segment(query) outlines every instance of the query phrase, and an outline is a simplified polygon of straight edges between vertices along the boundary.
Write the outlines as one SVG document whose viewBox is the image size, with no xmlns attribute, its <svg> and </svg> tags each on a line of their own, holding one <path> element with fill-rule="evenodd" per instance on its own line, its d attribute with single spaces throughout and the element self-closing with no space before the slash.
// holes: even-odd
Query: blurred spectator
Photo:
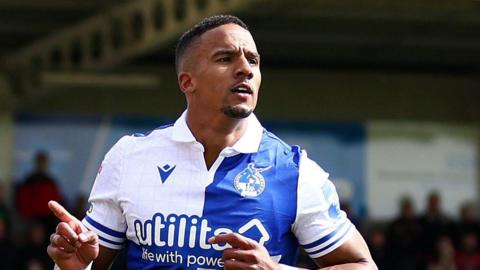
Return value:
<svg viewBox="0 0 480 270">
<path fill-rule="evenodd" d="M 477 218 L 475 204 L 468 202 L 463 204 L 460 210 L 460 219 L 454 227 L 454 237 L 455 243 L 457 248 L 462 248 L 462 237 L 467 233 L 472 233 L 476 235 L 477 239 L 480 238 L 480 224 Z"/>
<path fill-rule="evenodd" d="M 34 259 L 29 260 L 25 268 L 25 270 L 46 270 L 46 269 L 39 260 L 38 260 L 34 258 Z"/>
<path fill-rule="evenodd" d="M 5 189 L 2 181 L 0 178 L 0 253 L 2 257 L 2 261 L 0 265 L 0 269 L 4 269 L 7 270 L 11 269 L 15 269 L 14 265 L 16 261 L 15 258 L 15 254 L 16 254 L 12 240 L 11 229 L 11 217 L 9 209 L 6 203 L 5 193 Z"/>
<path fill-rule="evenodd" d="M 47 245 L 45 241 L 47 234 L 46 229 L 43 223 L 39 222 L 34 222 L 29 225 L 28 240 L 25 246 L 20 249 L 20 254 L 22 254 L 22 262 L 18 262 L 22 265 L 18 268 L 27 270 L 34 269 L 43 269 L 41 270 L 53 269 L 54 265 L 52 261 L 48 256 L 46 252 Z"/>
<path fill-rule="evenodd" d="M 8 226 L 6 221 L 3 216 L 0 216 L 0 252 L 2 259 L 0 266 L 0 269 L 5 270 L 10 270 L 17 269 L 15 266 L 16 261 L 15 257 L 16 251 L 13 244 L 11 240 L 11 233 Z"/>
<path fill-rule="evenodd" d="M 450 238 L 446 235 L 438 236 L 436 243 L 434 252 L 429 261 L 428 265 L 427 270 L 457 270 L 455 262 L 455 252 L 454 247 Z"/>
<path fill-rule="evenodd" d="M 427 256 L 433 252 L 436 247 L 436 244 L 439 237 L 443 235 L 449 235 L 451 232 L 451 221 L 443 212 L 441 206 L 441 199 L 440 195 L 436 192 L 431 192 L 427 198 L 427 205 L 425 213 L 421 216 L 420 221 L 421 229 L 422 231 L 420 235 L 421 239 L 422 249 L 424 252 L 423 256 Z"/>
<path fill-rule="evenodd" d="M 3 220 L 3 222 L 6 227 L 7 231 L 10 231 L 11 221 L 11 213 L 6 201 L 6 192 L 2 179 L 0 179 L 0 220 Z"/>
<path fill-rule="evenodd" d="M 465 232 L 461 238 L 461 246 L 459 250 L 456 255 L 455 259 L 458 270 L 480 270 L 480 252 L 478 249 L 478 237 L 476 232 Z"/>
<path fill-rule="evenodd" d="M 411 270 L 418 268 L 417 262 L 418 254 L 418 240 L 421 228 L 415 215 L 413 203 L 410 198 L 405 198 L 401 200 L 400 207 L 400 215 L 387 227 L 387 240 L 386 244 L 387 250 L 388 269 L 394 269 Z"/>
<path fill-rule="evenodd" d="M 60 190 L 54 178 L 49 174 L 49 160 L 47 152 L 39 151 L 35 157 L 35 169 L 21 184 L 17 191 L 17 205 L 21 216 L 28 220 L 36 220 L 42 222 L 47 230 L 49 232 L 54 230 L 57 222 L 55 217 L 49 209 L 47 204 L 49 200 L 63 201 Z"/>
<path fill-rule="evenodd" d="M 369 231 L 367 238 L 367 243 L 369 247 L 372 257 L 377 265 L 378 269 L 387 269 L 387 260 L 385 248 L 386 243 L 385 234 L 383 228 L 376 227 Z"/>
</svg>

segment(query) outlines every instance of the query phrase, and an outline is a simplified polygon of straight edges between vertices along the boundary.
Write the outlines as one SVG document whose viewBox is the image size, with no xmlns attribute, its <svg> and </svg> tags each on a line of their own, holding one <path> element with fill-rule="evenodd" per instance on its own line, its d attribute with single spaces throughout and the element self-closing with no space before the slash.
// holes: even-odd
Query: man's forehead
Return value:
<svg viewBox="0 0 480 270">
<path fill-rule="evenodd" d="M 210 45 L 214 47 L 232 47 L 236 48 L 240 47 L 249 49 L 250 50 L 256 51 L 256 46 L 252 36 L 249 31 L 235 24 L 227 24 L 215 28 L 208 31 L 204 33 L 200 39 L 200 43 L 205 43 L 206 46 Z"/>
</svg>

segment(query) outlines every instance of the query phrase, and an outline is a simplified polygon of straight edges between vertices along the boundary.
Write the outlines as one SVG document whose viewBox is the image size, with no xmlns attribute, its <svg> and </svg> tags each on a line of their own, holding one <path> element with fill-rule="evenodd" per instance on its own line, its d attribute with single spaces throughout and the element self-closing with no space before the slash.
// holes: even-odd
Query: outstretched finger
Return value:
<svg viewBox="0 0 480 270">
<path fill-rule="evenodd" d="M 53 200 L 48 202 L 48 206 L 50 209 L 59 220 L 65 222 L 75 221 L 79 222 L 78 219 L 77 219 L 73 216 L 61 205 L 55 201 L 54 202 Z"/>
<path fill-rule="evenodd" d="M 209 243 L 214 244 L 222 243 L 226 243 L 230 244 L 233 248 L 248 250 L 251 249 L 255 249 L 258 245 L 258 243 L 251 239 L 236 233 L 228 233 L 226 234 L 221 234 L 214 236 L 209 239 Z"/>
</svg>

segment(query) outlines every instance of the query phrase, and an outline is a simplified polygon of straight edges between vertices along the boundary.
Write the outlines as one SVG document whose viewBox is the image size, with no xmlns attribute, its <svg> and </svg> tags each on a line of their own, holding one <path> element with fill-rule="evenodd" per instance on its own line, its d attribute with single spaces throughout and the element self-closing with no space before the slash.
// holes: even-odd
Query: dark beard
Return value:
<svg viewBox="0 0 480 270">
<path fill-rule="evenodd" d="M 250 110 L 237 107 L 227 106 L 223 108 L 222 107 L 222 112 L 226 115 L 232 118 L 237 119 L 242 119 L 247 117 L 251 114 L 253 110 L 250 109 Z"/>
</svg>

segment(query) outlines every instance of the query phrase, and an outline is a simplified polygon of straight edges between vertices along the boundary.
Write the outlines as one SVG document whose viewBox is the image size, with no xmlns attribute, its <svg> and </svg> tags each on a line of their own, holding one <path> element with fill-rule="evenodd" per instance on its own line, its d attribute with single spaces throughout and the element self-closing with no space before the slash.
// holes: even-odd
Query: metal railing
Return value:
<svg viewBox="0 0 480 270">
<path fill-rule="evenodd" d="M 3 61 L 4 66 L 19 67 L 36 70 L 51 69 L 67 70 L 72 69 L 98 69 L 107 68 L 157 48 L 180 33 L 186 28 L 208 15 L 227 12 L 238 9 L 253 1 L 241 0 L 138 0 L 123 4 L 88 19 L 76 25 L 65 28 L 10 55 Z"/>
</svg>

